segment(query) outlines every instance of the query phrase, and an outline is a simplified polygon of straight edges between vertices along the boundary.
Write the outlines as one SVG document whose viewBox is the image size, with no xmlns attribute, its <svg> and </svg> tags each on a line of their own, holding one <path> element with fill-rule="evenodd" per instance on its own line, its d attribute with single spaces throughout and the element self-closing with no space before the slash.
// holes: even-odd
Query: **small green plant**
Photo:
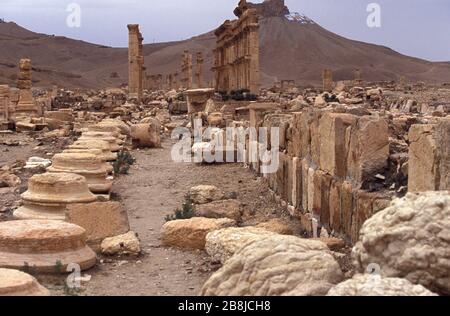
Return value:
<svg viewBox="0 0 450 316">
<path fill-rule="evenodd" d="M 62 263 L 59 259 L 58 261 L 56 261 L 54 268 L 55 273 L 57 274 L 61 274 L 63 271 L 62 272 L 63 268 L 62 270 L 63 266 Z"/>
<path fill-rule="evenodd" d="M 113 166 L 114 172 L 116 175 L 123 174 L 128 174 L 131 165 L 133 165 L 136 161 L 134 157 L 126 150 L 122 150 L 118 153 L 117 157 L 117 159 L 114 163 Z"/>
<path fill-rule="evenodd" d="M 173 215 L 167 215 L 165 218 L 166 222 L 168 222 L 181 219 L 189 219 L 195 216 L 195 212 L 194 207 L 190 194 L 185 195 L 185 201 L 183 204 L 181 209 L 179 209 L 175 210 Z"/>
</svg>

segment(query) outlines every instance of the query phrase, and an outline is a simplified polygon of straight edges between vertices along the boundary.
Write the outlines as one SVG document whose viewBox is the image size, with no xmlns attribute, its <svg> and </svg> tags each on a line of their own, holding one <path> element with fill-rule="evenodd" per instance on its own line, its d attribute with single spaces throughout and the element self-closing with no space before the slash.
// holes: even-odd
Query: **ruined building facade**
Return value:
<svg viewBox="0 0 450 316">
<path fill-rule="evenodd" d="M 226 20 L 215 32 L 217 40 L 216 49 L 214 50 L 215 62 L 213 69 L 215 76 L 215 90 L 228 93 L 232 91 L 245 89 L 254 94 L 258 94 L 260 85 L 259 79 L 259 17 L 256 9 L 250 8 L 245 0 L 241 0 L 234 12 L 238 19 L 233 21 Z"/>
<path fill-rule="evenodd" d="M 141 101 L 143 88 L 144 78 L 144 67 L 143 44 L 142 45 L 143 39 L 142 35 L 139 30 L 139 24 L 128 24 L 129 36 L 129 78 L 129 96 L 132 98 L 136 98 Z"/>
</svg>

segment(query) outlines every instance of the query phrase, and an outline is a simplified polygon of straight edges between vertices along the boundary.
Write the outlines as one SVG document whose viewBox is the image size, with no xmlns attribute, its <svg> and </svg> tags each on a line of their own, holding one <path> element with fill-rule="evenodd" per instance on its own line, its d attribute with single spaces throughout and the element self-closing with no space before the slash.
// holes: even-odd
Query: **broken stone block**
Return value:
<svg viewBox="0 0 450 316">
<path fill-rule="evenodd" d="M 410 144 L 409 151 L 409 165 L 408 190 L 411 192 L 420 192 L 431 191 L 448 190 L 450 187 L 448 171 L 450 167 L 448 151 L 450 124 L 450 120 L 442 120 L 439 125 L 413 125 L 410 130 L 409 135 Z"/>
<path fill-rule="evenodd" d="M 326 113 L 321 118 L 319 124 L 320 150 L 320 169 L 329 174 L 345 180 L 347 169 L 346 163 L 347 159 L 346 136 L 347 130 L 356 124 L 357 119 L 354 115 L 333 113 Z"/>
<path fill-rule="evenodd" d="M 261 223 L 255 226 L 257 228 L 265 229 L 266 230 L 275 233 L 283 235 L 294 235 L 294 231 L 289 223 L 281 219 L 273 219 L 266 222 Z"/>
<path fill-rule="evenodd" d="M 17 270 L 7 269 L 0 269 L 0 296 L 50 296 L 50 292 L 45 288 L 41 285 L 38 282 L 33 276 Z"/>
<path fill-rule="evenodd" d="M 375 118 L 367 116 L 360 117 L 357 124 L 350 132 L 349 139 L 350 139 L 348 152 L 347 167 L 347 173 L 348 177 L 357 183 L 361 183 L 371 178 L 378 173 L 382 173 L 388 164 L 389 152 L 389 138 L 388 125 L 386 120 L 382 118 Z"/>
<path fill-rule="evenodd" d="M 136 233 L 132 231 L 128 232 L 128 233 L 121 235 L 104 239 L 101 244 L 101 253 L 105 255 L 111 255 L 109 256 L 118 255 L 139 255 L 141 251 L 140 242 L 138 238 Z"/>
<path fill-rule="evenodd" d="M 34 273 L 40 273 L 61 274 L 68 273 L 67 268 L 69 264 L 78 264 L 83 271 L 94 266 L 96 262 L 96 255 L 86 244 L 85 230 L 78 226 L 60 221 L 48 220 L 20 220 L 0 223 L 0 268 L 27 270 Z"/>
<path fill-rule="evenodd" d="M 138 124 L 131 126 L 131 136 L 133 143 L 134 148 L 157 148 L 161 147 L 161 141 L 160 137 L 161 125 L 159 121 L 155 119 L 152 119 L 147 123 Z"/>
<path fill-rule="evenodd" d="M 36 130 L 36 124 L 29 123 L 25 122 L 16 122 L 16 130 L 18 133 L 23 132 L 32 132 Z"/>
<path fill-rule="evenodd" d="M 102 241 L 107 238 L 125 234 L 130 230 L 127 213 L 123 209 L 119 202 L 93 202 L 95 203 L 75 204 L 68 205 L 66 212 L 66 221 L 77 225 L 84 228 L 86 230 L 87 242 L 94 250 L 98 249 Z"/>
<path fill-rule="evenodd" d="M 224 193 L 215 186 L 207 185 L 199 185 L 201 186 L 192 187 L 189 191 L 189 195 L 191 199 L 194 204 L 204 204 L 209 203 L 215 201 L 222 200 L 224 197 Z"/>
<path fill-rule="evenodd" d="M 206 235 L 211 232 L 220 229 L 235 226 L 236 222 L 230 219 L 213 219 L 197 217 L 185 220 L 177 220 L 168 222 L 162 227 L 161 234 L 161 241 L 164 246 L 170 246 L 189 249 L 205 249 Z"/>
<path fill-rule="evenodd" d="M 234 220 L 239 223 L 241 220 L 243 210 L 242 205 L 239 201 L 235 200 L 219 200 L 221 201 L 216 201 L 205 204 L 195 206 L 195 213 L 198 217 L 215 218 L 229 218 Z"/>
</svg>

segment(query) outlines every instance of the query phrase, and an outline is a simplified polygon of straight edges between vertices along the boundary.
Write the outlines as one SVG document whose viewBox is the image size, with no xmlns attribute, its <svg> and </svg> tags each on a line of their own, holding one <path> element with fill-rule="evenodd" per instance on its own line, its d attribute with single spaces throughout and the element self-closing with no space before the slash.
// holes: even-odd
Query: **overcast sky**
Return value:
<svg viewBox="0 0 450 316">
<path fill-rule="evenodd" d="M 211 30 L 218 26 L 226 19 L 234 18 L 232 12 L 239 0 L 0 0 L 0 17 L 8 21 L 13 21 L 33 31 L 42 33 L 60 35 L 105 45 L 123 47 L 127 45 L 127 36 L 126 23 L 139 23 L 146 43 L 185 39 Z M 327 29 L 349 38 L 388 46 L 402 53 L 434 61 L 450 61 L 450 0 L 285 0 L 291 11 L 305 14 Z M 68 4 L 76 2 L 81 6 L 81 28 L 69 28 L 66 24 Z M 381 5 L 381 28 L 368 28 L 366 21 L 369 14 L 366 10 L 368 4 L 374 2 Z"/>
</svg>

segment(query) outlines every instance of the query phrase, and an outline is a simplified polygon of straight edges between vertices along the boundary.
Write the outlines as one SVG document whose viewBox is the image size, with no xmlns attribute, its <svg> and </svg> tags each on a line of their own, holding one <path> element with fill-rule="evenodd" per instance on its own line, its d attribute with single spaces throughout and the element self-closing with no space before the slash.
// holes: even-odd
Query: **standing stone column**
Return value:
<svg viewBox="0 0 450 316">
<path fill-rule="evenodd" d="M 323 90 L 326 91 L 331 92 L 333 89 L 333 75 L 332 70 L 328 69 L 324 69 L 323 72 Z"/>
<path fill-rule="evenodd" d="M 21 59 L 19 66 L 19 74 L 18 78 L 17 87 L 19 90 L 19 101 L 16 108 L 16 119 L 35 117 L 39 116 L 38 115 L 38 110 L 33 99 L 31 90 L 32 86 L 31 75 L 31 59 Z"/>
<path fill-rule="evenodd" d="M 180 88 L 179 83 L 179 73 L 177 72 L 176 71 L 173 75 L 173 88 L 177 90 Z"/>
<path fill-rule="evenodd" d="M 260 64 L 260 58 L 259 29 L 259 19 L 256 10 L 250 9 L 248 13 L 250 21 L 249 28 L 249 46 L 250 60 L 249 79 L 249 89 L 251 93 L 255 94 L 259 94 L 260 82 L 260 74 L 259 70 Z"/>
<path fill-rule="evenodd" d="M 192 87 L 192 54 L 190 54 L 188 50 L 185 50 L 183 55 L 182 62 L 182 72 L 183 78 L 182 80 L 184 88 L 189 89 L 193 88 Z"/>
<path fill-rule="evenodd" d="M 354 77 L 355 77 L 354 81 L 354 85 L 356 86 L 360 86 L 362 84 L 361 73 L 360 69 L 356 69 L 354 72 Z"/>
<path fill-rule="evenodd" d="M 129 36 L 129 46 L 128 50 L 129 68 L 129 98 L 137 98 L 140 103 L 142 97 L 143 73 L 144 58 L 142 54 L 142 44 L 143 38 L 139 30 L 139 24 L 128 24 Z"/>
<path fill-rule="evenodd" d="M 9 112 L 9 99 L 10 89 L 8 85 L 0 85 L 0 130 L 6 129 L 5 126 L 1 126 L 3 125 L 7 125 L 8 122 L 10 117 Z"/>
<path fill-rule="evenodd" d="M 202 88 L 203 86 L 203 65 L 204 61 L 202 52 L 198 52 L 196 56 L 196 67 L 197 65 L 196 72 L 196 80 L 197 88 Z"/>
</svg>

